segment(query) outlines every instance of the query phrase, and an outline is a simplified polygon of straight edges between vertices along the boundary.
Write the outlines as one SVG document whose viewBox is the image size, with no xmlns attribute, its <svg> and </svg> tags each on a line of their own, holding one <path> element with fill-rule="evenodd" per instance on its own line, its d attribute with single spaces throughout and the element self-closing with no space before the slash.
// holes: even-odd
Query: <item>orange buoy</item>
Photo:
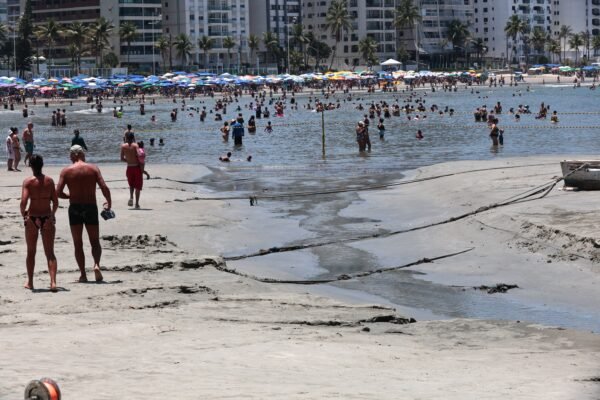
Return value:
<svg viewBox="0 0 600 400">
<path fill-rule="evenodd" d="M 25 400 L 61 400 L 61 393 L 57 383 L 53 380 L 48 378 L 43 378 L 40 380 L 34 380 L 29 383 L 25 390 Z"/>
</svg>

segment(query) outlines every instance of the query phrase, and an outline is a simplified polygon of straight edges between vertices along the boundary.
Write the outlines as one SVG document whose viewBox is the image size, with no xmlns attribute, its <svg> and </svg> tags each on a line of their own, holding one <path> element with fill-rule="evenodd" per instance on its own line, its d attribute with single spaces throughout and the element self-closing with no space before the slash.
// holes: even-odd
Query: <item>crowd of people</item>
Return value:
<svg viewBox="0 0 600 400">
<path fill-rule="evenodd" d="M 363 92 L 354 92 L 345 86 L 334 86 L 307 93 L 301 105 L 296 96 L 298 92 L 275 88 L 256 90 L 230 89 L 218 94 L 208 93 L 199 106 L 191 105 L 196 95 L 168 97 L 172 102 L 181 104 L 171 110 L 165 120 L 177 121 L 179 111 L 186 111 L 190 117 L 198 116 L 201 124 L 211 118 L 224 123 L 219 129 L 221 140 L 227 145 L 232 138 L 234 151 L 243 148 L 246 134 L 257 134 L 258 120 L 266 120 L 262 130 L 266 134 L 275 134 L 276 127 L 269 119 L 272 111 L 278 119 L 299 110 L 321 113 L 334 112 L 350 102 L 362 116 L 355 126 L 355 138 L 359 154 L 372 151 L 373 145 L 369 131 L 370 126 L 377 130 L 380 141 L 384 141 L 389 133 L 386 122 L 391 118 L 404 116 L 409 122 L 426 121 L 428 116 L 453 116 L 456 112 L 452 107 L 426 103 L 427 91 L 415 88 L 430 86 L 432 91 L 440 88 L 446 91 L 457 91 L 459 81 L 421 79 L 399 93 L 368 101 Z M 113 216 L 110 192 L 97 166 L 86 162 L 87 145 L 79 130 L 75 128 L 70 144 L 71 165 L 63 170 L 56 186 L 51 178 L 43 174 L 43 157 L 35 152 L 34 124 L 29 121 L 19 136 L 19 129 L 12 126 L 6 140 L 7 170 L 18 172 L 22 156 L 21 142 L 23 143 L 25 155 L 23 163 L 32 169 L 33 175 L 23 182 L 21 209 L 25 224 L 27 248 L 27 266 L 28 278 L 25 287 L 32 289 L 37 238 L 41 234 L 51 280 L 51 289 L 56 290 L 57 261 L 53 249 L 55 230 L 55 215 L 60 199 L 69 199 L 69 221 L 81 282 L 87 281 L 82 243 L 83 229 L 87 232 L 92 248 L 95 279 L 100 282 L 103 278 L 100 268 L 101 248 L 99 241 L 98 209 L 96 205 L 96 186 L 100 188 L 106 201 L 101 214 L 106 218 Z M 139 209 L 144 176 L 151 178 L 146 169 L 146 154 L 143 141 L 138 141 L 131 125 L 127 125 L 120 147 L 120 160 L 125 163 L 129 192 L 128 206 Z M 474 111 L 474 122 L 487 124 L 492 147 L 503 146 L 504 139 L 499 117 L 504 111 L 501 102 L 496 102 L 489 111 L 485 104 Z M 140 115 L 145 115 L 149 107 L 156 104 L 156 98 L 147 99 L 141 94 L 137 96 L 121 97 L 113 96 L 114 118 L 122 118 L 124 103 L 138 102 Z M 66 127 L 66 110 L 60 108 L 51 112 L 50 127 Z M 542 102 L 536 118 L 546 118 L 549 113 L 551 122 L 558 123 L 558 113 Z M 111 100 L 107 95 L 99 95 L 86 100 L 94 108 L 102 112 L 103 103 Z M 234 159 L 231 150 L 217 158 L 222 162 L 253 161 L 252 155 Z M 520 105 L 508 111 L 518 122 L 520 115 L 530 113 L 528 105 Z M 424 126 L 415 126 L 415 140 L 425 140 Z M 225 118 L 228 108 L 238 114 L 235 118 Z M 251 96 L 242 109 L 239 99 L 243 96 Z M 151 114 L 150 123 L 157 123 L 157 114 Z M 475 94 L 469 85 L 460 88 Z M 251 114 L 246 122 L 243 115 L 244 111 Z M 155 138 L 149 138 L 149 144 L 154 147 Z M 492 84 L 505 85 L 503 79 Z M 159 145 L 166 144 L 161 136 Z M 30 115 L 33 110 L 29 110 L 23 117 Z M 366 87 L 368 94 L 373 87 Z"/>
</svg>

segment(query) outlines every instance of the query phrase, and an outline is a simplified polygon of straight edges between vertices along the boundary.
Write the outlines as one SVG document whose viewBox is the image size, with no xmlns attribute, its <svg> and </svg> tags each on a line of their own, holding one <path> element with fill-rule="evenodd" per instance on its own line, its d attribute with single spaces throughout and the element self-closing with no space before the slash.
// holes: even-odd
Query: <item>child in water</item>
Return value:
<svg viewBox="0 0 600 400">
<path fill-rule="evenodd" d="M 267 126 L 266 126 L 264 131 L 268 133 L 272 133 L 273 129 L 272 124 L 271 126 L 271 121 L 268 121 L 268 122 Z"/>
<path fill-rule="evenodd" d="M 380 118 L 377 127 L 379 131 L 379 136 L 382 141 L 384 139 L 385 131 L 384 120 Z"/>
<path fill-rule="evenodd" d="M 416 135 L 416 139 L 420 140 L 424 138 L 424 136 L 421 130 L 418 130 Z"/>
<path fill-rule="evenodd" d="M 139 165 L 142 172 L 146 177 L 147 179 L 151 179 L 149 174 L 145 169 L 145 158 L 146 156 L 144 148 L 144 143 L 145 142 L 142 141 L 138 142 L 138 147 L 137 156 Z"/>
</svg>

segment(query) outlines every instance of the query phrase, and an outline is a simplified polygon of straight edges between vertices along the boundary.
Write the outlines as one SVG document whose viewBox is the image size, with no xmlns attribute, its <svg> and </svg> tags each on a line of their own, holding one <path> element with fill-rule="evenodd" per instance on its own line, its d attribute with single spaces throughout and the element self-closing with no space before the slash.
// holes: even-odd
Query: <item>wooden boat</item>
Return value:
<svg viewBox="0 0 600 400">
<path fill-rule="evenodd" d="M 561 167 L 564 180 L 565 186 L 577 188 L 583 190 L 600 190 L 600 160 L 566 160 L 561 162 Z"/>
</svg>

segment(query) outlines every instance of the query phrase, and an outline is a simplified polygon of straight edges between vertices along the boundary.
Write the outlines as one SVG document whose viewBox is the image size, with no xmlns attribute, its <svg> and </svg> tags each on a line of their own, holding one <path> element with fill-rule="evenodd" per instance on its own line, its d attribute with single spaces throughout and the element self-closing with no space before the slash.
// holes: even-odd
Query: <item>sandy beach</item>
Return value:
<svg viewBox="0 0 600 400">
<path fill-rule="evenodd" d="M 560 175 L 559 156 L 444 163 L 409 172 L 403 181 L 441 176 L 445 177 L 361 192 L 337 213 L 347 221 L 342 232 L 317 237 L 293 211 L 296 197 L 278 201 L 263 199 L 257 190 L 258 206 L 250 206 L 249 199 L 205 200 L 221 195 L 202 186 L 176 182 L 201 180 L 211 173 L 206 167 L 187 165 L 150 165 L 150 174 L 164 179 L 146 180 L 138 211 L 127 207 L 128 191 L 122 164 L 100 166 L 111 191 L 116 219 L 101 222 L 104 283 L 79 284 L 67 216 L 67 203 L 62 201 L 57 216 L 58 293 L 51 293 L 41 242 L 38 246 L 34 292 L 26 289 L 24 229 L 19 211 L 20 183 L 31 172 L 3 173 L 0 179 L 0 399 L 19 399 L 28 381 L 48 376 L 59 382 L 64 399 L 140 399 L 150 397 L 174 399 L 568 399 L 591 400 L 600 398 L 600 337 L 598 327 L 600 293 L 598 192 L 563 191 L 559 183 L 546 197 L 510 204 L 454 221 L 404 233 L 400 231 L 437 223 L 523 193 Z M 556 316 L 545 324 L 529 322 L 527 318 L 488 319 L 484 309 L 478 318 L 427 318 L 427 304 L 404 306 L 377 295 L 377 284 L 385 285 L 387 276 L 409 272 L 414 279 L 454 290 L 476 291 L 472 288 L 502 283 L 519 286 L 504 293 L 483 293 L 492 308 L 496 302 L 510 302 L 528 312 Z M 377 266 L 398 267 L 420 260 L 463 252 L 443 259 L 355 278 L 353 274 L 326 284 L 269 283 L 268 279 L 293 281 L 333 277 L 318 264 L 325 255 L 336 257 L 323 242 L 339 240 L 370 254 Z M 52 165 L 43 171 L 57 180 L 60 168 Z M 262 252 L 267 254 L 233 261 L 232 256 L 255 255 Z M 281 251 L 291 244 L 302 247 L 296 251 Z M 91 268 L 90 250 L 86 242 L 86 258 Z M 361 270 L 373 270 L 367 262 Z"/>
</svg>

